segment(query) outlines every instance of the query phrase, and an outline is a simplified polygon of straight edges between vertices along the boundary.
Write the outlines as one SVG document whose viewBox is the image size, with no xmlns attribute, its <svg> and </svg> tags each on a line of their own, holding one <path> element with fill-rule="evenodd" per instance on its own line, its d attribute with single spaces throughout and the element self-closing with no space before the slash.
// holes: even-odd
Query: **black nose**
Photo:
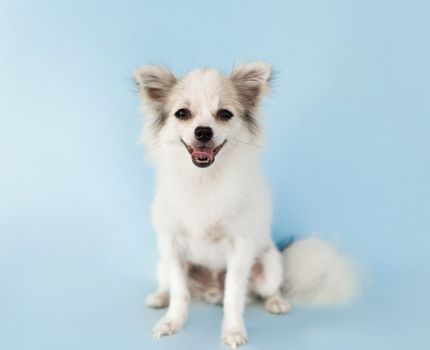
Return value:
<svg viewBox="0 0 430 350">
<path fill-rule="evenodd" d="M 194 132 L 196 139 L 202 142 L 207 142 L 211 140 L 213 136 L 213 131 L 210 127 L 206 127 L 200 126 L 196 128 Z"/>
</svg>

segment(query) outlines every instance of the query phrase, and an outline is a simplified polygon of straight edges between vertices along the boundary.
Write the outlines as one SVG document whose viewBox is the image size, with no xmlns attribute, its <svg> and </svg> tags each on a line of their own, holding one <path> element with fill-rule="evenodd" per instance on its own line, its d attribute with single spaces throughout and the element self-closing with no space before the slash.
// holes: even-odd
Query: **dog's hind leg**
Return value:
<svg viewBox="0 0 430 350">
<path fill-rule="evenodd" d="M 265 250 L 253 267 L 251 274 L 251 286 L 250 284 L 251 291 L 264 299 L 264 304 L 266 311 L 275 314 L 285 314 L 290 308 L 289 303 L 280 295 L 280 287 L 282 283 L 282 262 L 281 255 L 277 248 L 273 245 L 266 250 Z"/>
<path fill-rule="evenodd" d="M 169 283 L 168 276 L 163 265 L 161 261 L 160 261 L 157 266 L 156 272 L 158 284 L 158 288 L 157 291 L 149 295 L 146 299 L 146 304 L 153 308 L 166 308 L 169 304 Z"/>
</svg>

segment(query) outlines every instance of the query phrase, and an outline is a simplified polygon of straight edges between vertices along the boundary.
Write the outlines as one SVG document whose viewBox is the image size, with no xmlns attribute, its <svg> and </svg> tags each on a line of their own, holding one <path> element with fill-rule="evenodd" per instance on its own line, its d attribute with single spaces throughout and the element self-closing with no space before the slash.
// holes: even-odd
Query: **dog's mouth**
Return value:
<svg viewBox="0 0 430 350">
<path fill-rule="evenodd" d="M 188 144 L 181 139 L 181 141 L 191 156 L 192 161 L 195 166 L 202 168 L 209 167 L 215 161 L 215 157 L 219 152 L 228 140 L 225 140 L 219 145 L 215 147 L 211 147 L 207 145 L 202 144 L 197 146 Z"/>
</svg>

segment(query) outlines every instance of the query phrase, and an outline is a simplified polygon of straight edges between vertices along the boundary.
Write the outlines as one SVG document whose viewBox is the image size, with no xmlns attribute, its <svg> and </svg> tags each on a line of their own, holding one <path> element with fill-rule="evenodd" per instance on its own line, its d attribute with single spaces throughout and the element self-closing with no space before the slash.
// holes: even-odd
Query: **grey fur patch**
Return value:
<svg viewBox="0 0 430 350">
<path fill-rule="evenodd" d="M 225 237 L 224 228 L 222 224 L 220 223 L 216 223 L 208 228 L 206 234 L 206 238 L 209 242 L 213 243 L 217 243 L 224 239 Z"/>
<path fill-rule="evenodd" d="M 242 120 L 243 119 L 251 133 L 257 133 L 259 126 L 257 119 L 255 118 L 255 114 L 258 113 L 258 107 L 262 97 L 269 93 L 272 76 L 272 70 L 269 64 L 262 62 L 254 62 L 242 65 L 234 69 L 230 76 L 230 78 L 236 90 L 239 102 L 242 106 L 244 112 L 241 115 Z"/>
<path fill-rule="evenodd" d="M 168 113 L 163 110 L 156 115 L 154 120 L 152 124 L 152 128 L 153 127 L 155 132 L 158 133 L 164 126 L 165 125 L 168 118 Z"/>
<path fill-rule="evenodd" d="M 135 71 L 134 76 L 141 95 L 144 99 L 151 111 L 154 119 L 152 125 L 155 132 L 159 132 L 166 123 L 168 118 L 168 114 L 165 110 L 166 101 L 174 85 L 176 84 L 177 80 L 173 73 L 165 67 L 147 65 L 149 66 L 144 66 Z"/>
<path fill-rule="evenodd" d="M 246 110 L 241 116 L 248 128 L 251 133 L 256 134 L 259 129 L 259 125 L 256 118 L 253 115 L 251 111 Z"/>
</svg>

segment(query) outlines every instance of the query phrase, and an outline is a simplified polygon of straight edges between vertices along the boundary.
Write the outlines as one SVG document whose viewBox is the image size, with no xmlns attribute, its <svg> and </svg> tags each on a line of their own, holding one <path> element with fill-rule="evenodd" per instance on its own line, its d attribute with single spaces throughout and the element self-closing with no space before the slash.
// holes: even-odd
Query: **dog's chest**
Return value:
<svg viewBox="0 0 430 350">
<path fill-rule="evenodd" d="M 180 184 L 169 183 L 163 187 L 162 197 L 168 204 L 170 215 L 167 216 L 174 227 L 178 227 L 178 238 L 181 246 L 185 248 L 186 258 L 193 263 L 217 269 L 225 268 L 226 258 L 233 247 L 235 230 L 231 228 L 241 222 L 240 214 L 246 207 L 247 202 L 244 198 L 243 186 L 237 182 L 237 177 L 231 176 L 230 177 L 211 182 L 184 181 Z"/>
<path fill-rule="evenodd" d="M 240 186 L 235 186 L 234 181 L 223 181 L 225 182 L 210 183 L 203 185 L 195 184 L 197 183 L 177 185 L 169 191 L 171 204 L 176 217 L 181 221 L 188 231 L 192 231 L 193 234 L 199 232 L 207 232 L 211 233 L 218 232 L 222 229 L 224 230 L 227 223 L 235 214 L 243 201 L 243 194 L 240 190 Z"/>
<path fill-rule="evenodd" d="M 213 269 L 223 269 L 226 265 L 226 258 L 234 243 L 232 238 L 227 231 L 225 226 L 219 222 L 200 229 L 199 232 L 188 231 L 185 238 L 185 242 L 187 260 L 193 263 L 209 267 Z"/>
</svg>

